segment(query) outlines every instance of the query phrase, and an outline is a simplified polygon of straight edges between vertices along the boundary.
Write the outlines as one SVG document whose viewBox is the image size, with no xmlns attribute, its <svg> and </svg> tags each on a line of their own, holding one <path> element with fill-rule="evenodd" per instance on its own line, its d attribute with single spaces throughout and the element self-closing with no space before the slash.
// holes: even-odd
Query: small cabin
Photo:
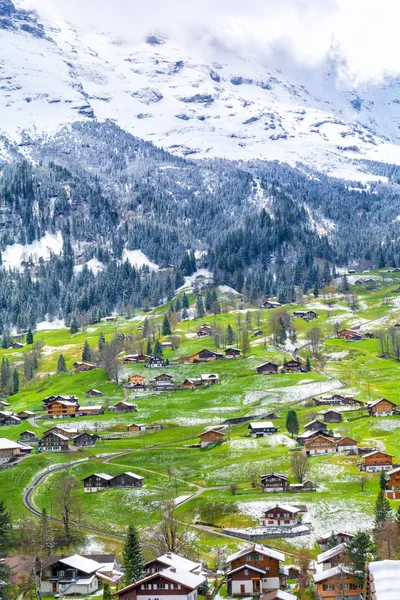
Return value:
<svg viewBox="0 0 400 600">
<path fill-rule="evenodd" d="M 131 423 L 127 428 L 129 432 L 133 433 L 137 433 L 141 431 L 145 431 L 147 429 L 146 425 L 142 424 Z"/>
<path fill-rule="evenodd" d="M 193 389 L 202 385 L 202 383 L 201 378 L 187 378 L 183 383 L 183 389 Z"/>
<path fill-rule="evenodd" d="M 90 389 L 87 393 L 88 396 L 91 397 L 99 397 L 103 396 L 102 392 L 98 390 L 94 389 Z"/>
<path fill-rule="evenodd" d="M 259 525 L 269 527 L 267 526 L 281 527 L 279 526 L 288 527 L 295 526 L 299 521 L 301 509 L 290 505 L 277 503 L 277 504 L 266 509 Z"/>
<path fill-rule="evenodd" d="M 241 352 L 239 349 L 233 348 L 229 348 L 225 350 L 225 354 L 227 358 L 239 358 L 241 354 Z"/>
<path fill-rule="evenodd" d="M 323 413 L 323 420 L 327 423 L 338 423 L 343 421 L 343 417 L 341 413 L 337 411 L 333 410 L 329 410 Z"/>
<path fill-rule="evenodd" d="M 261 308 L 269 309 L 273 309 L 278 308 L 282 306 L 278 301 L 269 300 L 265 300 L 261 306 Z"/>
<path fill-rule="evenodd" d="M 327 429 L 327 425 L 323 422 L 319 420 L 313 420 L 305 425 L 304 428 L 307 431 L 323 431 Z"/>
<path fill-rule="evenodd" d="M 72 438 L 73 445 L 77 447 L 93 447 L 100 438 L 99 436 L 94 434 L 90 434 L 86 432 L 83 432 Z"/>
<path fill-rule="evenodd" d="M 355 440 L 349 437 L 344 437 L 338 441 L 337 444 L 337 452 L 349 452 L 358 453 L 358 442 Z"/>
<path fill-rule="evenodd" d="M 220 360 L 224 358 L 223 354 L 219 352 L 207 349 L 204 349 L 189 357 L 188 361 L 192 363 L 207 362 L 215 360 Z"/>
<path fill-rule="evenodd" d="M 23 420 L 25 420 L 29 418 L 33 418 L 36 416 L 34 411 L 24 410 L 19 412 L 18 412 L 16 416 L 20 419 Z"/>
<path fill-rule="evenodd" d="M 147 367 L 152 368 L 161 368 L 166 366 L 166 364 L 164 360 L 162 358 L 158 357 L 151 357 L 148 361 L 147 363 Z"/>
<path fill-rule="evenodd" d="M 370 416 L 380 417 L 389 416 L 393 415 L 398 406 L 393 402 L 384 398 L 382 398 L 372 402 L 367 403 L 367 408 Z"/>
<path fill-rule="evenodd" d="M 283 371 L 286 373 L 298 373 L 302 372 L 302 363 L 299 361 L 293 359 L 288 361 L 284 362 L 283 367 Z"/>
<path fill-rule="evenodd" d="M 144 478 L 134 473 L 130 472 L 125 472 L 112 478 L 110 482 L 110 488 L 125 487 L 141 487 L 143 484 Z"/>
<path fill-rule="evenodd" d="M 45 435 L 39 442 L 39 446 L 43 451 L 56 452 L 63 452 L 68 451 L 68 443 L 69 439 L 67 437 L 55 432 L 51 431 Z"/>
<path fill-rule="evenodd" d="M 271 421 L 261 421 L 259 422 L 249 422 L 248 428 L 250 431 L 250 435 L 257 438 L 266 436 L 271 435 L 277 433 L 278 429 Z"/>
<path fill-rule="evenodd" d="M 117 413 L 122 413 L 137 412 L 137 408 L 135 404 L 125 401 L 120 401 L 115 405 L 113 406 L 113 410 Z"/>
<path fill-rule="evenodd" d="M 90 363 L 78 361 L 74 363 L 73 364 L 73 368 L 74 368 L 76 372 L 82 372 L 89 371 L 95 369 L 95 365 Z"/>
<path fill-rule="evenodd" d="M 200 434 L 200 447 L 203 448 L 208 446 L 212 444 L 221 443 L 224 439 L 224 435 L 221 431 L 213 430 L 209 430 Z"/>
<path fill-rule="evenodd" d="M 361 333 L 353 330 L 348 329 L 344 329 L 340 331 L 339 331 L 337 335 L 338 338 L 347 341 L 357 341 L 361 340 L 363 336 L 362 335 Z"/>
<path fill-rule="evenodd" d="M 388 471 L 392 469 L 393 461 L 393 456 L 385 452 L 377 450 L 364 455 L 364 461 L 360 468 L 363 471 L 369 472 L 373 472 Z"/>
<path fill-rule="evenodd" d="M 277 492 L 287 492 L 289 488 L 289 482 L 287 476 L 273 472 L 268 474 L 261 476 L 261 485 L 262 491 L 266 493 Z"/>
<path fill-rule="evenodd" d="M 113 478 L 113 476 L 103 473 L 95 473 L 83 479 L 84 491 L 86 493 L 90 493 L 97 492 L 110 487 L 110 483 Z"/>
<path fill-rule="evenodd" d="M 268 375 L 273 374 L 277 374 L 280 366 L 272 362 L 266 362 L 256 368 L 257 374 L 266 374 Z"/>
</svg>

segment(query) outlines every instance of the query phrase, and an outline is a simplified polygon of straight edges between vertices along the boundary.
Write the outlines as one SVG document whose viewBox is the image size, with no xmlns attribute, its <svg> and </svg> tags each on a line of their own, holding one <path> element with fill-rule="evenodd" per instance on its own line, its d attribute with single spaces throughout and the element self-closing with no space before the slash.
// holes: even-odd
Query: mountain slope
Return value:
<svg viewBox="0 0 400 600">
<path fill-rule="evenodd" d="M 277 159 L 295 165 L 300 162 L 337 176 L 357 179 L 374 177 L 360 174 L 366 167 L 355 164 L 360 158 L 400 164 L 400 136 L 398 126 L 400 122 L 399 80 L 389 80 L 379 87 L 356 91 L 337 81 L 345 81 L 346 69 L 338 56 L 319 69 L 307 72 L 293 69 L 281 74 L 274 66 L 242 59 L 213 44 L 206 59 L 200 49 L 197 53 L 160 36 L 151 35 L 139 43 L 119 38 L 110 32 L 92 31 L 89 35 L 68 24 L 44 22 L 32 13 L 15 8 L 9 0 L 0 0 L 0 19 L 3 29 L 0 38 L 1 71 L 3 83 L 0 96 L 0 109 L 6 117 L 1 125 L 3 132 L 12 139 L 24 140 L 24 130 L 53 132 L 62 125 L 83 119 L 112 119 L 125 130 L 161 146 L 178 155 L 199 158 L 225 157 L 231 159 Z"/>
</svg>

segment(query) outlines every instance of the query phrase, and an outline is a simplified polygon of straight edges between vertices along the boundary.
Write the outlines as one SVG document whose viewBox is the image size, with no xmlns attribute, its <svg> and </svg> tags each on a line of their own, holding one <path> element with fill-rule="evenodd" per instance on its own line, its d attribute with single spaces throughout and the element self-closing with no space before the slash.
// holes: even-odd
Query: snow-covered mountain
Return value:
<svg viewBox="0 0 400 600">
<path fill-rule="evenodd" d="M 335 55 L 321 67 L 312 71 L 292 67 L 281 73 L 274 65 L 244 59 L 215 45 L 210 47 L 207 58 L 158 34 L 150 34 L 138 43 L 99 31 L 84 32 L 65 22 L 51 22 L 23 8 L 23 0 L 15 5 L 9 0 L 0 0 L 0 131 L 4 136 L 1 156 L 9 156 L 8 140 L 24 144 L 28 138 L 44 132 L 51 134 L 62 126 L 79 120 L 110 119 L 129 132 L 179 155 L 194 158 L 224 157 L 237 160 L 260 159 L 285 161 L 293 165 L 303 163 L 319 170 L 345 178 L 372 179 L 360 162 L 364 159 L 400 164 L 400 79 L 389 79 L 380 85 L 356 90 L 346 83 L 346 64 Z"/>
</svg>

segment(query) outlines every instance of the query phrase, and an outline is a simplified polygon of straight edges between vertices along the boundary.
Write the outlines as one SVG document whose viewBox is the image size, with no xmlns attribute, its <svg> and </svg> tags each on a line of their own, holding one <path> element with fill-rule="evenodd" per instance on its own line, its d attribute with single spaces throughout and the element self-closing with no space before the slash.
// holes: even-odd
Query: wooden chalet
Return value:
<svg viewBox="0 0 400 600">
<path fill-rule="evenodd" d="M 282 306 L 282 304 L 277 301 L 269 300 L 265 300 L 261 306 L 261 308 L 269 309 L 273 309 L 278 308 Z"/>
<path fill-rule="evenodd" d="M 111 480 L 110 485 L 111 488 L 132 487 L 142 487 L 144 479 L 143 477 L 131 472 L 124 472 L 124 473 L 117 475 Z"/>
<path fill-rule="evenodd" d="M 103 405 L 90 405 L 88 406 L 81 406 L 77 412 L 77 416 L 92 416 L 104 414 L 104 410 L 102 406 Z"/>
<path fill-rule="evenodd" d="M 267 508 L 260 522 L 260 526 L 271 527 L 291 527 L 297 525 L 299 521 L 301 510 L 297 507 L 287 504 L 278 503 L 274 506 L 271 506 Z"/>
<path fill-rule="evenodd" d="M 341 565 L 338 565 L 331 568 L 314 574 L 313 577 L 317 590 L 317 596 L 319 600 L 336 600 L 340 598 L 359 600 L 363 598 L 363 583 L 358 580 L 347 568 Z"/>
<path fill-rule="evenodd" d="M 250 431 L 250 435 L 257 438 L 259 437 L 263 437 L 277 433 L 278 429 L 271 421 L 260 421 L 258 422 L 249 422 L 248 428 Z"/>
<path fill-rule="evenodd" d="M 172 376 L 164 373 L 156 376 L 152 385 L 153 389 L 160 390 L 168 389 L 171 388 L 175 387 L 175 384 Z"/>
<path fill-rule="evenodd" d="M 183 383 L 183 389 L 193 389 L 202 385 L 202 382 L 200 378 L 187 378 Z"/>
<path fill-rule="evenodd" d="M 147 576 L 161 571 L 168 568 L 184 569 L 185 571 L 198 574 L 201 573 L 203 566 L 202 562 L 195 562 L 193 561 L 168 551 L 167 553 L 151 560 L 145 563 L 144 568 L 144 574 Z"/>
<path fill-rule="evenodd" d="M 90 389 L 87 393 L 88 396 L 91 397 L 99 397 L 103 396 L 103 393 L 101 391 L 94 389 Z"/>
<path fill-rule="evenodd" d="M 81 432 L 76 436 L 72 439 L 73 445 L 77 447 L 90 447 L 95 446 L 96 442 L 101 438 L 98 435 L 85 432 Z"/>
<path fill-rule="evenodd" d="M 261 485 L 262 491 L 266 493 L 277 492 L 287 492 L 289 488 L 289 482 L 287 476 L 273 472 L 268 474 L 261 476 Z"/>
<path fill-rule="evenodd" d="M 0 411 L 0 426 L 7 426 L 20 425 L 22 422 L 22 420 L 14 414 L 8 412 Z"/>
<path fill-rule="evenodd" d="M 117 413 L 121 414 L 122 413 L 137 412 L 137 408 L 135 404 L 125 401 L 121 401 L 119 402 L 113 406 L 113 410 Z"/>
<path fill-rule="evenodd" d="M 370 416 L 381 417 L 386 416 L 390 416 L 394 414 L 398 406 L 393 402 L 384 398 L 383 398 L 367 403 L 367 408 Z"/>
<path fill-rule="evenodd" d="M 293 359 L 290 360 L 283 363 L 283 372 L 288 373 L 299 373 L 303 371 L 302 363 L 300 361 Z"/>
<path fill-rule="evenodd" d="M 365 600 L 398 600 L 400 597 L 400 560 L 387 560 L 373 561 L 367 564 L 367 576 Z"/>
<path fill-rule="evenodd" d="M 352 540 L 355 534 L 347 533 L 342 531 L 332 530 L 331 533 L 323 534 L 317 538 L 317 542 L 320 546 L 323 551 L 327 550 L 327 546 L 330 539 L 334 534 L 340 544 L 346 543 Z"/>
<path fill-rule="evenodd" d="M 241 352 L 239 349 L 233 348 L 229 348 L 225 350 L 225 354 L 227 358 L 238 358 L 241 356 Z"/>
<path fill-rule="evenodd" d="M 6 438 L 0 438 L 0 465 L 5 464 L 12 461 L 17 459 L 21 454 L 23 450 L 23 446 L 20 443 L 9 440 Z"/>
<path fill-rule="evenodd" d="M 52 418 L 55 417 L 59 417 L 74 416 L 77 414 L 80 407 L 77 403 L 64 400 L 56 400 L 46 405 L 47 415 Z"/>
<path fill-rule="evenodd" d="M 45 435 L 51 432 L 58 433 L 68 438 L 69 439 L 73 439 L 79 432 L 77 428 L 64 427 L 60 425 L 57 425 L 45 431 L 43 435 Z"/>
<path fill-rule="evenodd" d="M 320 434 L 313 438 L 304 442 L 306 452 L 309 455 L 317 455 L 322 454 L 333 453 L 337 451 L 336 445 L 337 441 L 333 438 Z"/>
<path fill-rule="evenodd" d="M 360 470 L 368 472 L 372 472 L 389 471 L 392 469 L 393 461 L 393 456 L 385 452 L 379 450 L 363 455 L 363 462 L 360 467 Z"/>
<path fill-rule="evenodd" d="M 206 579 L 204 575 L 193 573 L 180 568 L 172 567 L 158 572 L 148 576 L 126 587 L 115 592 L 114 596 L 122 600 L 197 600 L 198 596 L 198 588 L 206 583 Z"/>
<path fill-rule="evenodd" d="M 43 400 L 43 405 L 46 410 L 47 405 L 55 401 L 65 401 L 74 403 L 79 405 L 79 400 L 77 396 L 73 395 L 66 396 L 62 395 L 55 395 L 47 397 Z"/>
<path fill-rule="evenodd" d="M 337 441 L 337 452 L 352 452 L 357 454 L 358 452 L 358 442 L 350 437 L 346 437 L 346 436 L 341 439 Z"/>
<path fill-rule="evenodd" d="M 50 431 L 47 433 L 45 433 L 43 438 L 39 442 L 39 446 L 42 451 L 51 452 L 64 452 L 68 451 L 68 446 L 69 438 L 56 432 Z"/>
<path fill-rule="evenodd" d="M 39 441 L 39 439 L 34 432 L 30 431 L 31 430 L 27 430 L 23 432 L 22 432 L 19 437 L 19 442 L 26 444 L 33 445 L 37 445 Z"/>
<path fill-rule="evenodd" d="M 228 596 L 239 597 L 258 596 L 266 590 L 279 589 L 280 585 L 280 564 L 285 561 L 285 554 L 261 544 L 254 544 L 227 557 L 226 561 L 229 566 L 227 574 L 227 590 Z"/>
<path fill-rule="evenodd" d="M 257 374 L 277 374 L 280 366 L 272 362 L 266 362 L 256 368 Z"/>
<path fill-rule="evenodd" d="M 308 311 L 294 311 L 293 313 L 293 317 L 297 318 L 301 318 L 307 321 L 309 321 L 317 318 L 317 314 L 315 311 L 311 310 L 306 310 Z"/>
<path fill-rule="evenodd" d="M 338 338 L 347 341 L 357 341 L 361 340 L 363 336 L 360 332 L 348 329 L 344 329 L 340 331 L 339 331 L 337 335 Z"/>
<path fill-rule="evenodd" d="M 316 405 L 346 405 L 363 406 L 364 403 L 350 395 L 344 395 L 336 393 L 331 395 L 323 395 L 319 398 L 315 398 L 314 401 Z"/>
<path fill-rule="evenodd" d="M 113 478 L 113 476 L 107 474 L 101 473 L 96 473 L 83 479 L 84 488 L 84 492 L 87 493 L 97 492 L 110 487 L 110 482 Z"/>
<path fill-rule="evenodd" d="M 146 364 L 147 367 L 150 368 L 161 368 L 166 366 L 166 363 L 162 358 L 158 357 L 150 357 Z"/>
<path fill-rule="evenodd" d="M 304 428 L 307 431 L 322 431 L 327 429 L 327 425 L 323 422 L 319 420 L 313 420 L 305 425 Z"/>
<path fill-rule="evenodd" d="M 115 315 L 111 315 L 113 316 L 109 316 L 105 317 L 105 321 L 108 322 L 116 322 L 118 319 L 119 318 Z"/>
<path fill-rule="evenodd" d="M 213 444 L 220 443 L 224 440 L 224 435 L 221 431 L 213 430 L 214 429 L 203 432 L 199 437 L 200 437 L 200 447 L 203 448 Z"/>
<path fill-rule="evenodd" d="M 75 372 L 82 372 L 89 371 L 95 369 L 95 365 L 87 362 L 77 361 L 72 365 L 75 370 Z"/>
<path fill-rule="evenodd" d="M 16 416 L 20 419 L 23 420 L 27 420 L 25 419 L 36 417 L 35 412 L 27 410 L 23 410 L 23 411 L 18 412 Z"/>
<path fill-rule="evenodd" d="M 219 375 L 214 373 L 210 373 L 212 374 L 201 374 L 200 377 L 201 385 L 204 386 L 215 385 L 219 383 Z"/>
<path fill-rule="evenodd" d="M 332 409 L 323 413 L 323 420 L 327 423 L 338 423 L 343 421 L 343 417 L 341 413 Z"/>
<path fill-rule="evenodd" d="M 139 424 L 133 423 L 129 425 L 128 424 L 127 430 L 130 432 L 135 433 L 139 433 L 140 431 L 144 431 L 147 429 L 146 425 L 142 424 Z"/>
<path fill-rule="evenodd" d="M 211 326 L 210 326 L 206 324 L 200 326 L 197 332 L 197 336 L 200 337 L 205 337 L 210 335 L 212 330 Z"/>
<path fill-rule="evenodd" d="M 386 491 L 386 495 L 389 499 L 396 500 L 400 499 L 400 467 L 395 468 L 387 472 L 388 480 Z"/>
<path fill-rule="evenodd" d="M 207 362 L 215 360 L 220 360 L 224 358 L 223 354 L 219 352 L 207 349 L 204 349 L 189 357 L 188 358 L 188 362 L 195 363 Z"/>
<path fill-rule="evenodd" d="M 146 381 L 146 380 L 145 376 L 138 374 L 133 374 L 129 376 L 129 380 L 128 380 L 130 384 L 137 384 L 144 385 Z"/>
</svg>

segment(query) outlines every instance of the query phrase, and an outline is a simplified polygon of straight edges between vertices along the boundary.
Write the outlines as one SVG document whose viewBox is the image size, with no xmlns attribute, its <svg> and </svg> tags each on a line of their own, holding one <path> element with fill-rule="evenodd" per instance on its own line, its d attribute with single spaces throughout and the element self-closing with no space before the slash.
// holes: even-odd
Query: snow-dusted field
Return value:
<svg viewBox="0 0 400 600">
<path fill-rule="evenodd" d="M 22 261 L 27 261 L 31 256 L 35 263 L 37 263 L 40 257 L 47 261 L 50 257 L 51 253 L 58 255 L 61 253 L 62 247 L 62 237 L 61 232 L 57 232 L 57 234 L 52 234 L 48 232 L 39 240 L 36 240 L 30 244 L 23 245 L 21 244 L 14 244 L 6 248 L 2 254 L 2 261 L 4 266 L 10 268 L 17 268 L 22 269 L 21 264 Z"/>
</svg>

